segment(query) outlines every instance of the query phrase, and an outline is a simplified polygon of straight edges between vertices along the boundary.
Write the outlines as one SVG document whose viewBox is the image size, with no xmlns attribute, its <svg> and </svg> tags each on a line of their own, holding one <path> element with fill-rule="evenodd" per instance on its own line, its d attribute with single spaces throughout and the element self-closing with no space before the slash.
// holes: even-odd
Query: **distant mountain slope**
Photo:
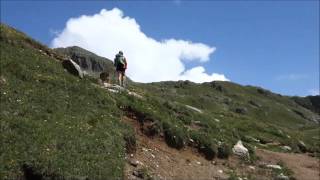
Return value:
<svg viewBox="0 0 320 180">
<path fill-rule="evenodd" d="M 113 74 L 115 70 L 113 65 L 113 61 L 106 58 L 104 58 L 86 50 L 80 47 L 74 46 L 70 47 L 64 48 L 58 48 L 54 49 L 57 53 L 68 56 L 80 66 L 82 70 L 95 77 L 99 77 L 100 73 L 103 72 L 108 72 L 111 74 Z"/>
<path fill-rule="evenodd" d="M 308 109 L 319 114 L 320 116 L 320 96 L 319 95 L 317 96 L 298 97 L 292 97 L 292 98 L 295 102 Z"/>
</svg>

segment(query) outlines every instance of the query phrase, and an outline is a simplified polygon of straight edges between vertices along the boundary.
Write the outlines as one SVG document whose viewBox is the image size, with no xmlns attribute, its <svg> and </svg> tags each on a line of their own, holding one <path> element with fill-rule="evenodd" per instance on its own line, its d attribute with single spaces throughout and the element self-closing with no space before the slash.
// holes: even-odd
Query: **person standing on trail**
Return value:
<svg viewBox="0 0 320 180">
<path fill-rule="evenodd" d="M 127 68 L 127 62 L 125 57 L 124 56 L 122 51 L 119 51 L 118 55 L 117 53 L 114 60 L 114 65 L 116 69 L 117 74 L 119 83 L 119 85 L 123 87 L 124 85 L 125 75 L 125 71 Z"/>
</svg>

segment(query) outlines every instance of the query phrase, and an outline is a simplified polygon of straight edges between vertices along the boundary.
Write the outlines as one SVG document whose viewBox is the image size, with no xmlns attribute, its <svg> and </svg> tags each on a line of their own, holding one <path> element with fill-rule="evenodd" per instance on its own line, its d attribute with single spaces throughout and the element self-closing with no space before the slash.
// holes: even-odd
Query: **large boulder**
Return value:
<svg viewBox="0 0 320 180">
<path fill-rule="evenodd" d="M 80 76 L 78 77 L 83 78 L 84 74 L 84 73 L 81 69 L 79 65 L 72 60 L 70 59 L 66 59 L 68 60 L 63 60 L 62 62 L 63 68 L 67 70 L 70 73 L 76 76 Z"/>
<path fill-rule="evenodd" d="M 234 146 L 232 149 L 233 154 L 234 154 L 241 157 L 242 158 L 247 158 L 245 159 L 249 158 L 249 152 L 247 148 L 243 145 L 241 140 L 239 140 Z"/>
</svg>

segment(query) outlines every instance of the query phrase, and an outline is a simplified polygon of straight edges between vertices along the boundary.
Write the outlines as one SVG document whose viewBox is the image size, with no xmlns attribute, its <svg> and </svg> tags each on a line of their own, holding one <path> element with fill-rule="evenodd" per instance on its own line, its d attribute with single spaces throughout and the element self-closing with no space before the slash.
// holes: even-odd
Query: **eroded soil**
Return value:
<svg viewBox="0 0 320 180">
<path fill-rule="evenodd" d="M 319 180 L 319 160 L 304 154 L 282 153 L 265 150 L 257 149 L 256 153 L 260 157 L 259 161 L 253 164 L 246 163 L 234 156 L 231 156 L 228 160 L 218 159 L 217 158 L 212 161 L 208 161 L 200 154 L 196 150 L 189 147 L 178 150 L 170 147 L 166 144 L 161 136 L 153 137 L 146 136 L 142 131 L 143 128 L 135 118 L 123 117 L 122 121 L 123 121 L 133 126 L 135 130 L 137 142 L 136 152 L 131 154 L 127 154 L 127 161 L 125 169 L 125 180 L 138 179 L 144 179 L 139 177 L 135 171 L 143 169 L 146 174 L 150 175 L 153 179 L 174 180 L 178 179 L 191 180 L 219 180 L 228 179 L 232 174 L 243 179 L 253 179 L 266 180 L 273 179 L 276 177 L 274 173 L 271 169 L 261 167 L 257 164 L 276 164 L 281 161 L 291 170 L 295 173 L 293 176 L 298 180 Z M 147 179 L 146 175 L 144 178 Z"/>
</svg>

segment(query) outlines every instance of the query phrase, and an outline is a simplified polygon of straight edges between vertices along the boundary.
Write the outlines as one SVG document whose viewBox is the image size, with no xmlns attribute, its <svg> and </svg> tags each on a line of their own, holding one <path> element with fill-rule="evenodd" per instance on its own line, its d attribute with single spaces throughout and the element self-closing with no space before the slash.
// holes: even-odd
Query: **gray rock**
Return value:
<svg viewBox="0 0 320 180">
<path fill-rule="evenodd" d="M 251 136 L 246 135 L 245 138 L 247 141 L 252 142 L 260 143 L 260 140 L 255 138 Z"/>
<path fill-rule="evenodd" d="M 203 113 L 201 112 L 203 111 L 195 107 L 189 105 L 185 105 L 186 107 L 199 113 Z"/>
<path fill-rule="evenodd" d="M 62 61 L 62 65 L 64 69 L 65 69 L 70 73 L 76 76 L 80 76 L 78 77 L 83 78 L 84 74 L 79 65 L 72 60 L 71 59 L 67 59 L 67 60 Z"/>
<path fill-rule="evenodd" d="M 301 152 L 305 153 L 307 150 L 307 148 L 304 142 L 300 140 L 299 139 L 298 146 Z"/>
<path fill-rule="evenodd" d="M 288 180 L 291 179 L 287 176 L 283 175 L 283 173 L 279 174 L 275 179 L 276 180 Z"/>
<path fill-rule="evenodd" d="M 139 161 L 135 160 L 131 160 L 130 159 L 129 164 L 135 167 L 137 167 L 139 163 Z"/>
<path fill-rule="evenodd" d="M 291 151 L 293 149 L 289 146 L 283 146 L 280 148 L 286 151 Z"/>
<path fill-rule="evenodd" d="M 243 158 L 249 158 L 249 153 L 247 148 L 243 146 L 242 142 L 240 139 L 235 146 L 234 144 L 234 148 L 233 146 L 232 151 L 235 155 L 237 155 Z"/>
<path fill-rule="evenodd" d="M 235 111 L 236 113 L 243 114 L 247 114 L 248 111 L 247 108 L 243 107 L 238 107 L 240 108 L 236 108 Z"/>
<path fill-rule="evenodd" d="M 266 165 L 267 168 L 280 170 L 283 168 L 279 165 L 278 165 L 268 164 L 270 165 Z"/>
<path fill-rule="evenodd" d="M 249 104 L 257 108 L 261 108 L 262 106 L 262 105 L 252 100 L 251 101 L 250 99 Z"/>
<path fill-rule="evenodd" d="M 141 171 L 135 170 L 134 170 L 132 174 L 137 177 L 142 178 L 144 177 L 143 173 Z"/>
</svg>

